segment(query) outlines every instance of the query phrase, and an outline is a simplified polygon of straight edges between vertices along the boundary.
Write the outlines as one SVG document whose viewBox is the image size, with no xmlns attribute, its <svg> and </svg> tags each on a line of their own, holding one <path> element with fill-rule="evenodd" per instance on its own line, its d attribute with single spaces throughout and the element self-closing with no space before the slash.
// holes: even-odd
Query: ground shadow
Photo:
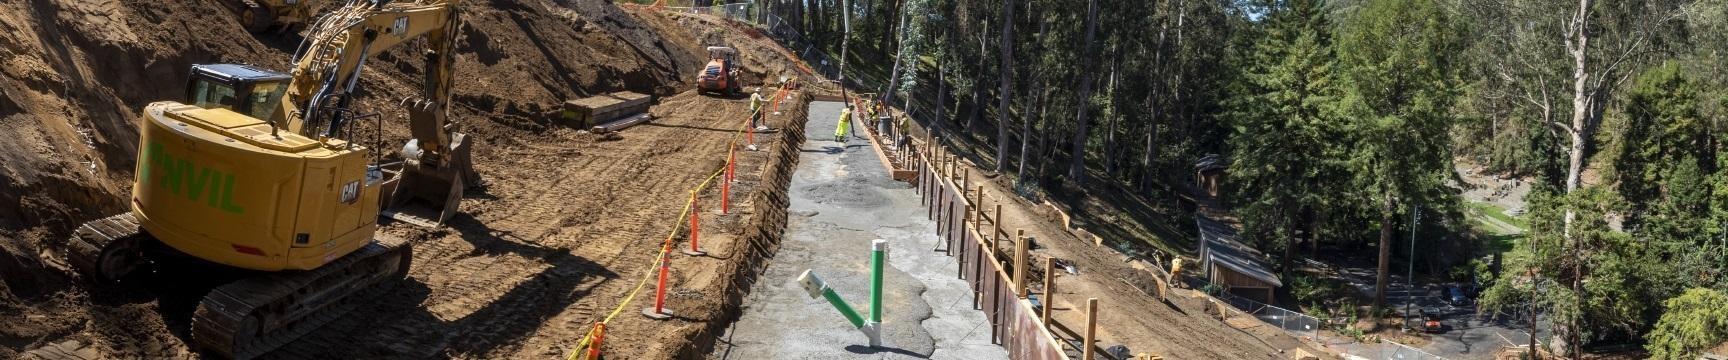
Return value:
<svg viewBox="0 0 1728 360">
<path fill-rule="evenodd" d="M 649 121 L 638 126 L 651 127 L 680 128 L 698 130 L 720 132 L 734 132 L 738 129 L 726 129 L 714 127 L 706 127 L 686 125 L 677 125 L 658 123 L 653 121 Z M 716 121 L 717 123 L 723 121 Z"/>
<path fill-rule="evenodd" d="M 514 241 L 507 233 L 487 236 L 488 230 L 462 232 L 464 239 L 476 244 L 477 252 L 494 255 L 509 253 L 540 260 L 551 265 L 497 297 L 459 318 L 445 319 L 429 311 L 432 290 L 418 277 L 409 278 L 404 285 L 381 296 L 374 304 L 362 308 L 308 336 L 284 346 L 274 353 L 316 358 L 396 357 L 403 358 L 448 357 L 481 357 L 511 344 L 512 339 L 525 339 L 577 302 L 588 297 L 597 285 L 619 276 L 602 265 L 562 249 L 546 248 Z"/>
<path fill-rule="evenodd" d="M 600 264 L 560 248 L 548 248 L 526 243 L 506 232 L 491 231 L 463 214 L 453 223 L 469 230 L 461 233 L 463 239 L 474 244 L 478 255 L 516 254 L 551 265 L 496 298 L 482 304 L 458 319 L 443 319 L 425 307 L 433 294 L 424 277 L 411 277 L 391 284 L 392 290 L 361 302 L 340 318 L 265 355 L 265 358 L 420 358 L 466 354 L 479 357 L 511 344 L 509 339 L 525 339 L 575 303 L 588 297 L 595 287 L 619 276 Z M 236 269 L 180 256 L 118 283 L 90 288 L 91 305 L 103 308 L 119 308 L 126 304 L 157 303 L 154 309 L 171 334 L 189 347 L 195 347 L 190 332 L 193 314 L 204 296 L 217 287 L 236 280 L 267 273 Z M 99 316 L 91 318 L 99 327 L 121 329 L 136 326 L 137 320 Z"/>
<path fill-rule="evenodd" d="M 896 354 L 923 359 L 929 359 L 928 355 L 897 348 L 885 347 L 874 347 L 863 345 L 855 345 L 847 345 L 844 349 L 851 353 L 865 355 L 882 354 L 886 353 L 891 354 Z"/>
</svg>

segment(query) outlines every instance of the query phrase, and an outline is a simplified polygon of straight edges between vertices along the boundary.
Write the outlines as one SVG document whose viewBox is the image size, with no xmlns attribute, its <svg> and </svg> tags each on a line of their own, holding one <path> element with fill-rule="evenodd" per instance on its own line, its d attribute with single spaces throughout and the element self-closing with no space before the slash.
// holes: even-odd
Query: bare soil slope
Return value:
<svg viewBox="0 0 1728 360">
<path fill-rule="evenodd" d="M 608 307 L 651 259 L 651 250 L 673 220 L 665 208 L 682 204 L 683 191 L 722 160 L 731 120 L 743 118 L 744 102 L 687 95 L 687 78 L 706 62 L 700 38 L 680 21 L 652 13 L 636 14 L 600 0 L 466 1 L 452 117 L 478 140 L 475 157 L 484 183 L 463 202 L 464 213 L 451 228 L 431 231 L 390 225 L 384 233 L 418 242 L 412 279 L 360 314 L 289 346 L 277 356 L 343 357 L 372 356 L 544 357 L 573 345 L 601 308 Z M 298 35 L 246 35 L 221 0 L 123 2 L 115 0 L 0 0 L 0 75 L 0 158 L 0 320 L 0 359 L 38 348 L 101 358 L 192 356 L 184 346 L 187 315 L 207 285 L 195 273 L 168 268 L 152 280 L 111 289 L 87 290 L 70 275 L 45 266 L 39 253 L 63 240 L 80 222 L 124 211 L 134 167 L 138 111 L 149 102 L 179 98 L 192 63 L 246 62 L 284 70 Z M 544 116 L 567 98 L 626 89 L 665 97 L 653 110 L 662 120 L 625 131 L 623 141 L 597 142 Z M 383 137 L 368 147 L 397 149 L 407 134 L 398 100 L 419 95 L 420 47 L 411 45 L 373 59 L 363 79 L 360 107 L 384 115 Z M 694 309 L 720 313 L 721 271 L 688 274 L 680 298 L 708 301 Z M 679 323 L 678 331 L 620 329 L 677 340 L 700 330 L 700 318 Z M 738 218 L 718 219 L 716 231 L 737 233 L 764 225 Z M 744 257 L 709 259 L 706 268 L 729 270 Z M 654 355 L 685 351 L 677 341 L 665 349 L 634 349 Z M 746 60 L 747 78 L 767 78 L 760 69 Z M 763 41 L 738 32 L 717 38 Z M 715 234 L 714 245 L 728 251 L 726 237 Z M 758 153 L 751 160 L 760 168 L 770 154 Z"/>
</svg>

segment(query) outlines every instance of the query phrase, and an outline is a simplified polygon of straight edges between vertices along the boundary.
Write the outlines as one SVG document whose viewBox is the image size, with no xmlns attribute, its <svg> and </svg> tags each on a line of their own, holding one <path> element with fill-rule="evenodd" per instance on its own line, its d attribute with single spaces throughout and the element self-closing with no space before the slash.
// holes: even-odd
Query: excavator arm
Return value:
<svg viewBox="0 0 1728 360">
<path fill-rule="evenodd" d="M 423 225 L 441 224 L 454 214 L 463 188 L 479 180 L 469 161 L 469 146 L 463 134 L 455 132 L 448 118 L 457 35 L 460 25 L 457 0 L 428 0 L 396 2 L 376 0 L 352 0 L 347 5 L 322 17 L 309 28 L 304 44 L 297 50 L 286 95 L 276 119 L 285 119 L 287 129 L 311 138 L 337 138 L 357 116 L 350 106 L 367 61 L 379 54 L 422 37 L 426 39 L 425 74 L 422 84 L 423 98 L 402 100 L 408 109 L 411 140 L 402 150 L 404 162 L 396 182 L 386 186 L 386 216 Z"/>
</svg>

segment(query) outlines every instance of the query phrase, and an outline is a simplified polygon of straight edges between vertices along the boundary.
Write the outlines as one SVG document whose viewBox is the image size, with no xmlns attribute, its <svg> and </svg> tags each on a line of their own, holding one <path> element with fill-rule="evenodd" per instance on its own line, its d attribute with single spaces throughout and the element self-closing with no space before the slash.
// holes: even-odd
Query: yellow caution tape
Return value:
<svg viewBox="0 0 1728 360">
<path fill-rule="evenodd" d="M 629 305 L 645 286 L 655 273 L 654 269 L 660 266 L 670 248 L 670 244 L 678 231 L 682 228 L 683 220 L 693 212 L 694 198 L 688 199 L 681 212 L 663 243 L 661 250 L 634 289 L 625 296 L 623 301 L 598 324 L 609 324 L 611 320 Z M 565 360 L 574 360 L 578 358 L 594 337 L 598 327 L 585 334 L 575 349 L 567 356 Z M 720 168 L 706 178 L 692 190 L 692 193 L 699 193 L 710 185 L 715 179 L 723 174 L 727 166 L 723 164 Z M 748 117 L 729 140 L 728 148 L 735 147 L 745 131 L 751 131 Z M 786 90 L 781 88 L 776 95 Z"/>
</svg>

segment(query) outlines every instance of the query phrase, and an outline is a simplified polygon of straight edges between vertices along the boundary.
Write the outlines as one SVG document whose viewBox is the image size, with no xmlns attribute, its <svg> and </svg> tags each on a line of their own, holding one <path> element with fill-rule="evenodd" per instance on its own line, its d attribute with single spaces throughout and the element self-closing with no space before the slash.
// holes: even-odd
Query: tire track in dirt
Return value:
<svg viewBox="0 0 1728 360">
<path fill-rule="evenodd" d="M 374 303 L 271 355 L 278 358 L 377 357 L 538 358 L 562 356 L 635 285 L 643 271 L 648 271 L 665 233 L 684 220 L 677 219 L 690 190 L 723 164 L 731 127 L 748 112 L 743 101 L 703 97 L 687 93 L 666 100 L 654 109 L 656 121 L 624 131 L 622 141 L 600 141 L 584 136 L 552 136 L 520 138 L 491 152 L 502 157 L 479 169 L 487 184 L 482 192 L 463 201 L 464 211 L 445 229 L 432 230 L 390 225 L 382 233 L 416 242 L 415 263 L 408 280 Z M 705 303 L 722 287 L 714 281 L 688 281 L 699 275 L 706 279 L 740 258 L 691 258 L 678 255 L 674 260 L 673 304 L 690 303 L 692 318 L 669 322 L 648 322 L 633 313 L 651 300 L 652 285 L 615 320 L 610 339 L 629 339 L 638 343 L 683 343 L 715 306 Z M 735 215 L 718 216 L 704 213 L 703 247 L 739 248 L 722 242 L 741 230 Z M 681 345 L 632 349 L 608 347 L 620 355 L 638 353 L 672 355 Z M 758 168 L 767 156 L 751 154 L 738 165 L 741 173 Z M 741 181 L 734 186 L 734 196 L 750 193 L 754 184 Z M 718 203 L 712 189 L 702 196 L 708 212 Z M 680 234 L 678 246 L 687 246 Z"/>
</svg>

